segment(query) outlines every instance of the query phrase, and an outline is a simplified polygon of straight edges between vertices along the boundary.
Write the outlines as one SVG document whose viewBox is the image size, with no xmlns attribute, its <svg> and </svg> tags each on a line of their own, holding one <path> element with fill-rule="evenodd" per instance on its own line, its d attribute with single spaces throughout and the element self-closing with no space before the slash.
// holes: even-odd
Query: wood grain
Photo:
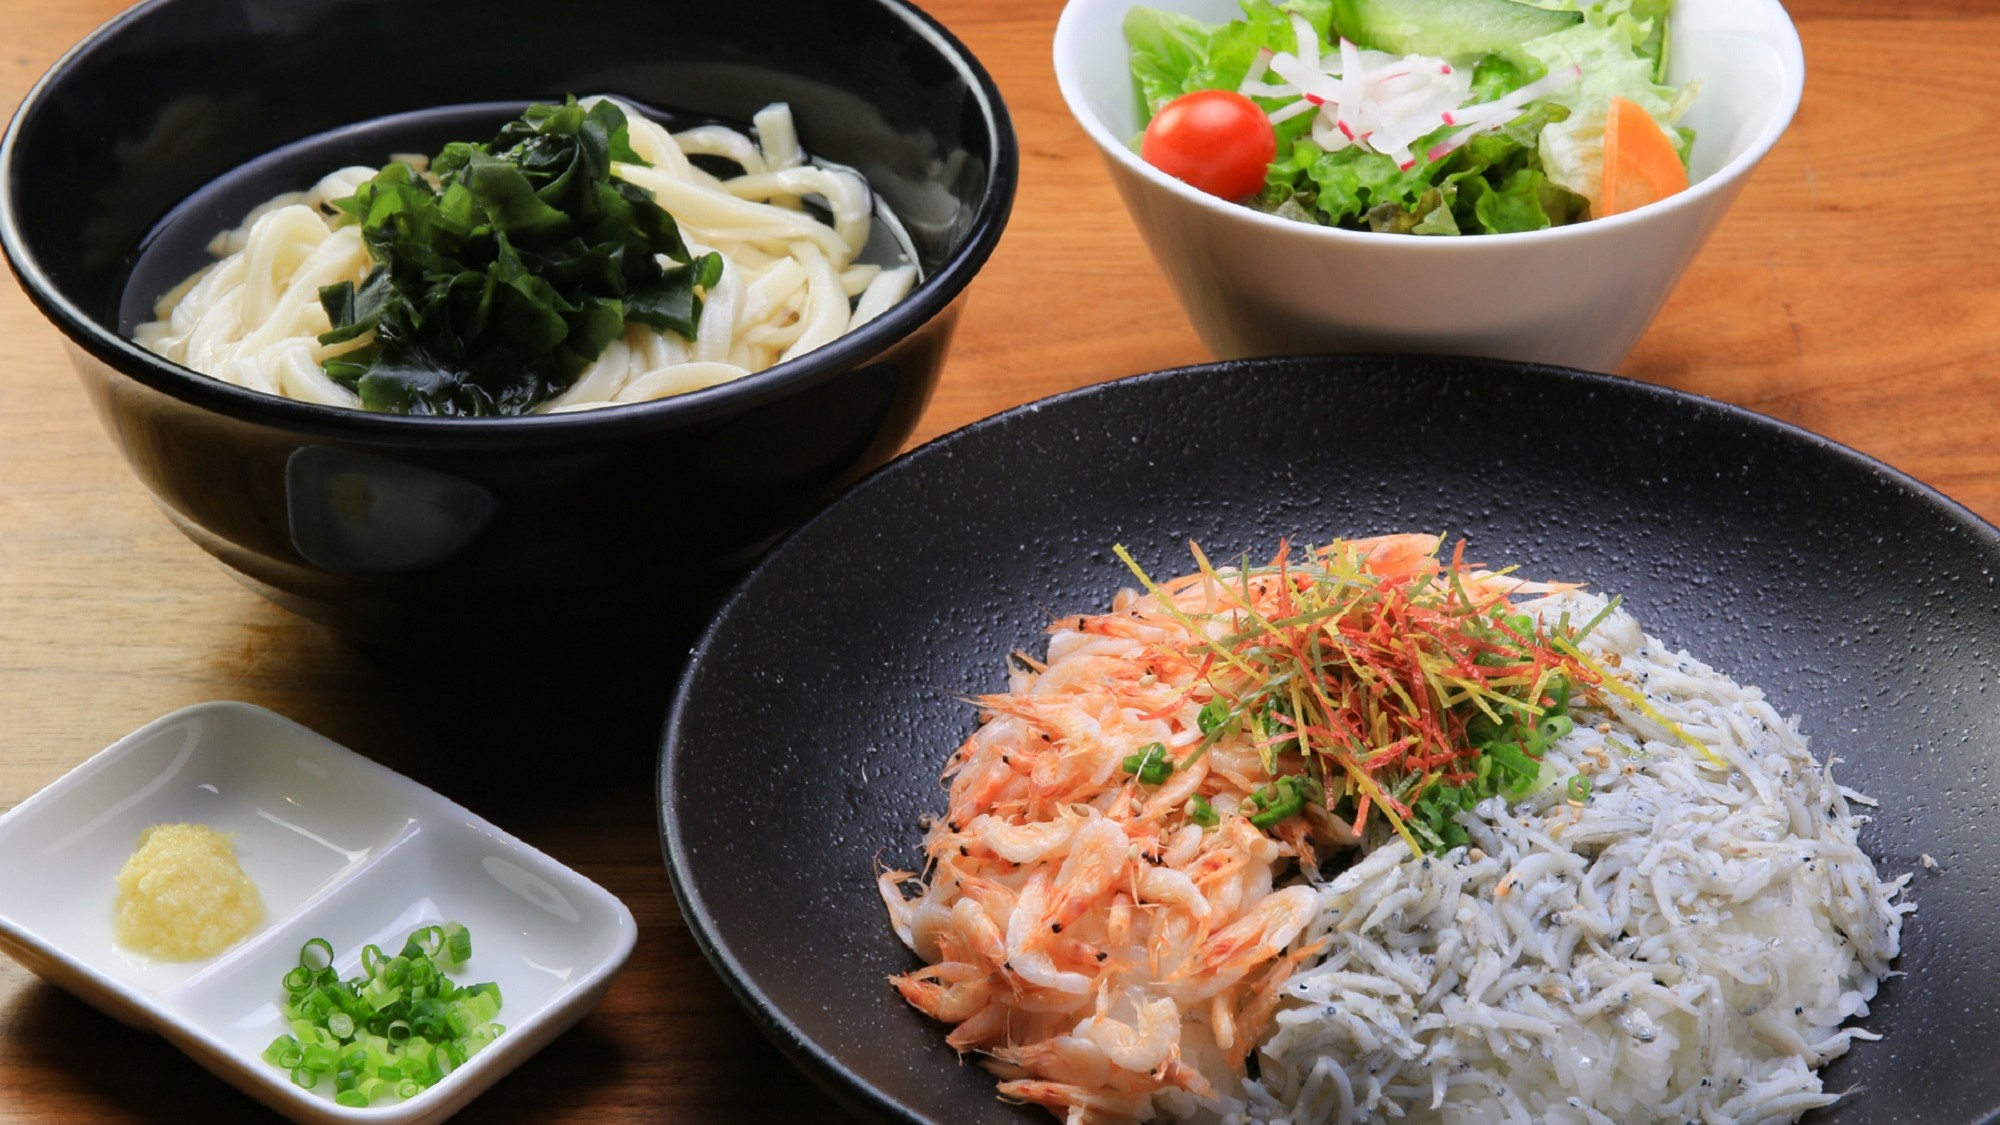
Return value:
<svg viewBox="0 0 2000 1125">
<path fill-rule="evenodd" d="M 10 808 L 109 742 L 164 712 L 205 699 L 236 698 L 273 708 L 438 788 L 608 886 L 641 922 L 640 948 L 597 1012 L 461 1114 L 470 1122 L 839 1120 L 838 1109 L 761 1040 L 700 956 L 680 919 L 662 866 L 650 798 L 664 683 L 622 700 L 608 687 L 472 693 L 383 672 L 333 638 L 261 601 L 168 526 L 102 434 L 69 370 L 59 338 L 8 278 L 0 288 L 0 810 Z M 1990 519 L 1999 515 L 2000 263 L 1991 221 L 2000 198 L 2000 14 L 1988 0 L 1793 0 L 1811 71 L 1803 110 L 1623 369 L 1623 374 L 1736 403 L 1829 436 L 1904 470 Z M 926 5 L 985 61 L 1006 94 L 1023 150 L 1021 187 L 1008 234 L 973 288 L 947 374 L 919 428 L 918 442 L 1024 401 L 1114 377 L 1207 359 L 1142 248 L 1091 148 L 1058 99 L 1048 53 L 1057 0 L 932 0 Z M 155 1037 L 124 1028 L 9 962 L 0 963 L 0 1123 L 202 1121 L 270 1116 Z M 64 49 L 120 8 L 107 0 L 0 0 L 0 104 L 10 109 Z"/>
</svg>

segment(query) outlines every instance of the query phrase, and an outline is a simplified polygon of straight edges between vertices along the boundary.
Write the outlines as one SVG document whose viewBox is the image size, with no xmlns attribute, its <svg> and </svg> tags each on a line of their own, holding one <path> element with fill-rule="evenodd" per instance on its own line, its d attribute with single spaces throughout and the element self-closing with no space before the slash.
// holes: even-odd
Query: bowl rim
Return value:
<svg viewBox="0 0 2000 1125">
<path fill-rule="evenodd" d="M 1449 238 L 1399 238 L 1392 245 L 1411 247 L 1407 253 L 1441 255 L 1478 253 L 1480 247 L 1517 246 L 1530 241 L 1552 243 L 1590 236 L 1587 232 L 1654 222 L 1673 212 L 1693 209 L 1715 195 L 1733 191 L 1787 131 L 1802 101 L 1806 65 L 1797 29 L 1780 0 L 1732 0 L 1759 9 L 1771 19 L 1770 45 L 1778 53 L 1783 74 L 1775 115 L 1745 149 L 1708 176 L 1668 198 L 1621 214 L 1539 230 Z M 1333 246 L 1360 240 L 1360 245 L 1381 246 L 1383 235 L 1280 218 L 1201 191 L 1143 161 L 1122 139 L 1116 138 L 1088 106 L 1080 68 L 1089 46 L 1084 40 L 1081 12 L 1140 6 L 1145 0 L 1065 0 L 1052 43 L 1053 63 L 1061 95 L 1069 113 L 1109 161 L 1184 204 L 1269 232 L 1292 231 L 1300 238 Z"/>
<path fill-rule="evenodd" d="M 101 24 L 60 56 L 29 88 L 0 139 L 0 246 L 23 291 L 70 345 L 152 390 L 206 411 L 306 435 L 395 445 L 449 432 L 458 448 L 568 444 L 582 438 L 607 439 L 645 434 L 740 413 L 860 366 L 903 341 L 951 307 L 992 253 L 1010 216 L 1020 175 L 1018 141 L 1004 97 L 988 71 L 958 38 L 910 0 L 860 0 L 901 21 L 964 78 L 984 118 L 990 141 L 984 186 L 962 242 L 902 300 L 862 326 L 802 356 L 730 382 L 674 396 L 611 408 L 551 414 L 472 418 L 398 415 L 304 402 L 236 386 L 158 356 L 99 323 L 67 297 L 28 248 L 15 198 L 14 156 L 24 126 L 46 106 L 51 92 L 127 27 L 180 0 L 144 0 Z"/>
</svg>

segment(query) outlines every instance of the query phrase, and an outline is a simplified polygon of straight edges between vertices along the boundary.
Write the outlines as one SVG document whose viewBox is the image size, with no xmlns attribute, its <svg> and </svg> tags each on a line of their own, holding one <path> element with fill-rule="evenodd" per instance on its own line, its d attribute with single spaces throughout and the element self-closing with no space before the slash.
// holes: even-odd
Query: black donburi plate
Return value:
<svg viewBox="0 0 2000 1125">
<path fill-rule="evenodd" d="M 2000 649 L 2000 533 L 1925 486 L 1832 442 L 1740 409 L 1609 376 L 1464 358 L 1348 358 L 1233 362 L 1140 376 L 1027 405 L 946 436 L 881 469 L 796 532 L 740 585 L 694 651 L 667 724 L 659 776 L 664 848 L 683 913 L 710 957 L 767 1034 L 853 1109 L 884 1120 L 961 1123 L 1047 1121 L 1045 1114 L 997 1103 L 991 1077 L 944 1046 L 942 1029 L 902 1004 L 883 978 L 917 963 L 891 933 L 872 881 L 879 865 L 918 866 L 922 815 L 944 808 L 938 770 L 975 723 L 964 695 L 1002 688 L 1008 652 L 1035 650 L 1054 615 L 1102 608 L 1131 578 L 1111 552 L 1121 542 L 1153 573 L 1180 573 L 1192 538 L 1213 557 L 1268 556 L 1282 536 L 1305 542 L 1399 530 L 1436 530 L 1469 540 L 1469 557 L 1620 594 L 1650 632 L 1767 691 L 1782 712 L 1798 714 L 1817 755 L 1841 758 L 1840 780 L 1882 800 L 1861 840 L 1888 873 L 1914 872 L 1902 960 L 1865 1024 L 1885 1040 L 1860 1044 L 1824 1072 L 1830 1090 L 1860 1090 L 1814 1122 L 1988 1121 L 2000 1110 L 2000 1070 L 1988 1058 L 2000 1035 L 2000 828 L 1993 785 L 2000 762 L 2000 698 L 1989 663 Z"/>
</svg>

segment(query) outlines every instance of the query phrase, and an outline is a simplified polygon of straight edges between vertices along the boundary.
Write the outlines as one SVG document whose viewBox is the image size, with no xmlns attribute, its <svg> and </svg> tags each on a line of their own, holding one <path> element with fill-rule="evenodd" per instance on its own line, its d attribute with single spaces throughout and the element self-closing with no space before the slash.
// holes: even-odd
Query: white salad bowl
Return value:
<svg viewBox="0 0 2000 1125">
<path fill-rule="evenodd" d="M 1675 85 L 1698 79 L 1701 91 L 1680 123 L 1695 130 L 1688 189 L 1656 203 L 1613 217 L 1534 232 L 1450 237 L 1381 234 L 1315 226 L 1266 214 L 1201 192 L 1143 162 L 1129 144 L 1143 129 L 1122 26 L 1127 10 L 1142 5 L 1178 12 L 1218 25 L 1240 14 L 1235 0 L 1068 0 L 1054 36 L 1054 68 L 1068 108 L 1102 152 L 1121 197 L 1203 342 L 1220 357 L 1337 352 L 1434 352 L 1486 356 L 1609 371 L 1626 357 L 1758 164 L 1787 128 L 1802 97 L 1805 61 L 1796 31 L 1779 0 L 1676 0 L 1669 24 L 1668 80 Z"/>
<path fill-rule="evenodd" d="M 127 736 L 0 817 L 0 948 L 38 974 L 130 1025 L 157 1031 L 229 1083 L 294 1121 L 328 1125 L 426 1125 L 449 1116 L 590 1011 L 629 956 L 638 932 L 629 910 L 609 892 L 452 801 L 289 720 L 245 703 L 216 702 L 176 711 Z M 461 922 L 473 938 L 472 956 L 449 974 L 461 984 L 491 980 L 500 986 L 503 1035 L 412 1099 L 351 1108 L 335 1104 L 328 1080 L 307 1091 L 260 1055 L 287 1027 L 280 1010 L 283 978 L 312 937 L 330 941 L 341 976 L 354 977 L 364 944 L 395 952 L 415 928 L 444 921 Z M 203 962 L 165 962 L 126 951 L 113 942 L 114 879 L 147 826 L 172 822 L 197 822 L 227 834 L 265 906 L 265 920 L 238 944 Z"/>
</svg>

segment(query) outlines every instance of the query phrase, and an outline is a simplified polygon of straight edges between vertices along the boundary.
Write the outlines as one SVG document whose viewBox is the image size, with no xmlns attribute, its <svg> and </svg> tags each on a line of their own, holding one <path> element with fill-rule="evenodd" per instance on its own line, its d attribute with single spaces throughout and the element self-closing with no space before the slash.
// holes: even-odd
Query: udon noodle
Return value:
<svg viewBox="0 0 2000 1125">
<path fill-rule="evenodd" d="M 871 236 L 872 196 L 866 183 L 852 171 L 807 162 L 788 106 L 775 103 L 754 116 L 755 138 L 718 124 L 672 133 L 627 106 L 630 146 L 649 166 L 614 162 L 612 175 L 647 191 L 675 218 L 692 253 L 719 252 L 725 261 L 721 279 L 706 295 L 698 331 L 691 340 L 633 323 L 538 412 L 564 412 L 652 400 L 726 383 L 822 346 L 877 316 L 907 294 L 918 277 L 915 265 L 882 266 L 858 261 Z M 377 171 L 356 165 L 330 173 L 307 191 L 281 195 L 253 209 L 240 227 L 217 236 L 208 249 L 219 259 L 165 294 L 133 336 L 140 345 L 197 371 L 248 388 L 309 402 L 359 408 L 359 398 L 321 369 L 326 360 L 367 345 L 372 336 L 326 345 L 317 339 L 331 327 L 319 289 L 345 281 L 360 285 L 374 266 L 357 223 L 342 223 L 332 201 L 351 195 Z M 695 162 L 704 156 L 734 164 L 739 174 L 719 177 Z"/>
</svg>

